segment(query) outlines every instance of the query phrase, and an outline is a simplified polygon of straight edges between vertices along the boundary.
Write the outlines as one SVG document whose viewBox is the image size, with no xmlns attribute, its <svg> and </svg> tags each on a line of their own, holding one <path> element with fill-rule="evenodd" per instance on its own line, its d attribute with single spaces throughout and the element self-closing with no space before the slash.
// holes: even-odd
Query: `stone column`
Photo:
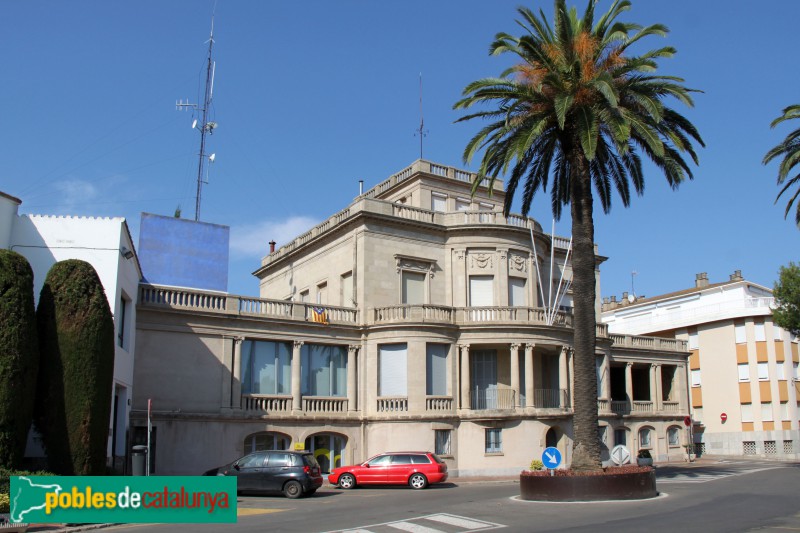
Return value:
<svg viewBox="0 0 800 533">
<path fill-rule="evenodd" d="M 632 373 L 632 369 L 633 363 L 626 363 L 626 372 L 625 376 L 626 384 L 626 391 L 627 399 L 629 403 L 629 407 L 632 412 L 633 408 L 633 394 Z"/>
<path fill-rule="evenodd" d="M 231 390 L 231 409 L 241 409 L 241 372 L 242 350 L 242 344 L 245 339 L 242 337 L 235 337 L 233 340 L 233 355 L 232 368 L 233 378 Z"/>
<path fill-rule="evenodd" d="M 660 411 L 663 409 L 662 376 L 662 365 L 659 363 L 654 365 L 655 367 L 655 397 L 654 408 L 656 411 Z"/>
<path fill-rule="evenodd" d="M 520 392 L 519 369 L 519 350 L 520 344 L 515 343 L 510 345 L 510 367 L 511 377 L 510 381 L 514 396 L 514 409 L 520 408 Z"/>
<path fill-rule="evenodd" d="M 461 353 L 461 390 L 460 409 L 470 409 L 469 393 L 470 391 L 470 370 L 469 345 L 467 344 L 459 345 Z"/>
<path fill-rule="evenodd" d="M 305 342 L 301 341 L 294 341 L 291 366 L 292 382 L 291 386 L 292 396 L 292 411 L 298 413 L 302 411 L 301 396 L 301 348 Z"/>
<path fill-rule="evenodd" d="M 497 249 L 498 261 L 497 275 L 499 279 L 498 289 L 499 291 L 499 298 L 496 300 L 500 306 L 509 306 L 510 304 L 509 300 L 508 279 L 508 249 Z"/>
<path fill-rule="evenodd" d="M 610 382 L 610 359 L 608 353 L 604 354 L 602 369 L 603 375 L 603 397 L 609 400 L 609 403 L 611 399 Z"/>
<path fill-rule="evenodd" d="M 348 411 L 357 411 L 357 356 L 360 345 L 348 345 L 347 366 L 347 389 Z"/>
<path fill-rule="evenodd" d="M 525 344 L 525 370 L 526 404 L 527 408 L 535 407 L 534 400 L 535 389 L 534 385 L 534 363 L 533 350 L 536 344 L 532 343 Z"/>
<path fill-rule="evenodd" d="M 562 346 L 559 357 L 559 391 L 558 395 L 559 399 L 559 405 L 562 407 L 567 407 L 562 404 L 561 390 L 569 391 L 568 378 L 568 356 L 569 346 Z"/>
</svg>

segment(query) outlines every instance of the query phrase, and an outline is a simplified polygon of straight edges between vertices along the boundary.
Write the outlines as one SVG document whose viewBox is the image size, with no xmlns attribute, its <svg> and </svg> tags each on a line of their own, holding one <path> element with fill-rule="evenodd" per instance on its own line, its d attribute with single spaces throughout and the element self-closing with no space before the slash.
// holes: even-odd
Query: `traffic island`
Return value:
<svg viewBox="0 0 800 533">
<path fill-rule="evenodd" d="M 551 471 L 547 470 L 521 472 L 520 477 L 521 496 L 522 500 L 568 502 L 614 500 L 634 500 L 654 498 L 659 495 L 656 489 L 655 470 L 651 467 L 632 466 L 610 467 L 594 472 L 578 472 L 570 470 L 555 470 Z"/>
</svg>

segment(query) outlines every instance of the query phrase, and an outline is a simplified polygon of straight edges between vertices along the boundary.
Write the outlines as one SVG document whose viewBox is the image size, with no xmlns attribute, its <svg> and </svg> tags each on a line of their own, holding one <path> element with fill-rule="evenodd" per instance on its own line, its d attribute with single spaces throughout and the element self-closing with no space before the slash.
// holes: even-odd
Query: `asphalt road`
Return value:
<svg viewBox="0 0 800 533">
<path fill-rule="evenodd" d="M 229 525 L 133 525 L 112 527 L 105 531 L 156 532 L 259 532 L 266 531 L 309 532 L 347 531 L 353 532 L 396 533 L 400 531 L 457 533 L 496 530 L 534 532 L 560 531 L 577 532 L 669 532 L 682 531 L 721 532 L 760 531 L 800 531 L 800 463 L 729 460 L 689 465 L 661 466 L 657 467 L 657 487 L 662 496 L 651 500 L 630 502 L 565 503 L 526 502 L 518 500 L 519 489 L 517 481 L 477 482 L 461 481 L 432 486 L 420 492 L 405 487 L 364 488 L 348 491 L 323 486 L 312 498 L 289 500 L 279 497 L 238 497 L 239 522 Z"/>
</svg>

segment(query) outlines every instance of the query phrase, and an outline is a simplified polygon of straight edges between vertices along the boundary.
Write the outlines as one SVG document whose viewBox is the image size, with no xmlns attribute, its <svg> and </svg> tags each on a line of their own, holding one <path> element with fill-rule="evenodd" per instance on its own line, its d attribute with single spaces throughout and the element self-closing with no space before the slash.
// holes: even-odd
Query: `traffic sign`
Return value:
<svg viewBox="0 0 800 533">
<path fill-rule="evenodd" d="M 722 422 L 725 422 L 727 419 L 727 414 L 723 412 L 720 416 Z"/>
<path fill-rule="evenodd" d="M 684 419 L 684 423 L 687 427 L 691 425 L 692 421 L 691 417 L 690 416 L 686 416 Z"/>
<path fill-rule="evenodd" d="M 630 462 L 631 456 L 630 451 L 623 445 L 617 445 L 610 451 L 611 460 L 617 465 L 626 464 Z"/>
<path fill-rule="evenodd" d="M 545 468 L 550 469 L 555 469 L 561 464 L 562 458 L 561 452 L 557 448 L 553 447 L 547 447 L 542 454 L 542 462 Z"/>
</svg>

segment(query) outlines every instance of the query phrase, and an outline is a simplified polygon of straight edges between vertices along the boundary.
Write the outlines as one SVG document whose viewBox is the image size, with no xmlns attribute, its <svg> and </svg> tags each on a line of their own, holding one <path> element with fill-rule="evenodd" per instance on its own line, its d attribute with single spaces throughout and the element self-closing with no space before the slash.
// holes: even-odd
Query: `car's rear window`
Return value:
<svg viewBox="0 0 800 533">
<path fill-rule="evenodd" d="M 303 461 L 307 466 L 320 468 L 319 467 L 319 465 L 316 459 L 313 454 L 304 454 L 303 456 L 302 454 Z"/>
<path fill-rule="evenodd" d="M 437 463 L 442 464 L 446 464 L 444 460 L 443 460 L 435 454 L 430 454 Z"/>
<path fill-rule="evenodd" d="M 431 462 L 429 458 L 425 455 L 411 455 L 412 462 L 416 464 L 430 464 Z"/>
</svg>

